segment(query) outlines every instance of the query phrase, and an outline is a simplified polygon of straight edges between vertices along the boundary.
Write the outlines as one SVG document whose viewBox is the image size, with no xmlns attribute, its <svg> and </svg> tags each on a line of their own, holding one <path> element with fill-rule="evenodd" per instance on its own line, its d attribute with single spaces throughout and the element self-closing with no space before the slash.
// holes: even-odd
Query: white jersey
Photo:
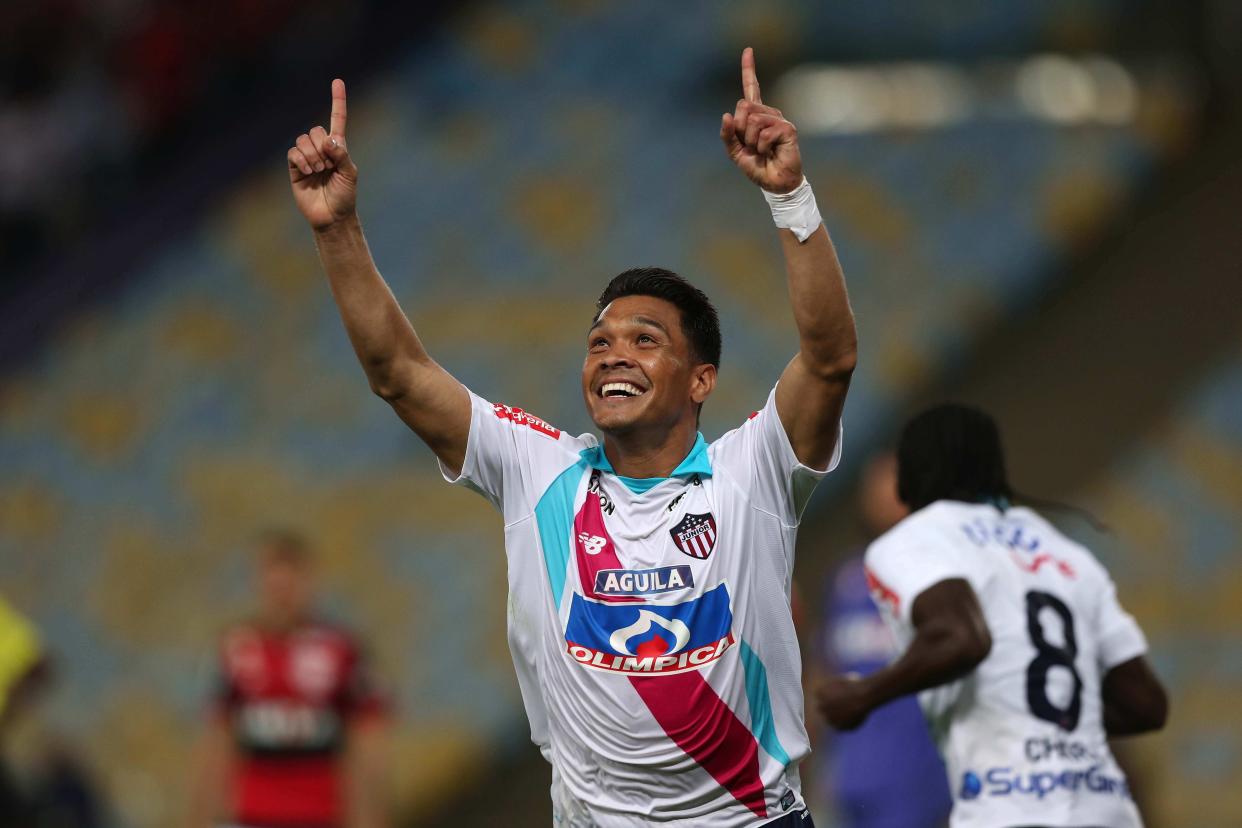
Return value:
<svg viewBox="0 0 1242 828">
<path fill-rule="evenodd" d="M 1008 828 L 1027 825 L 1126 828 L 1142 825 L 1125 778 L 1109 750 L 1102 718 L 1101 682 L 1106 671 L 1146 652 L 1145 638 L 1133 618 L 1120 607 L 1108 573 L 1087 549 L 1067 538 L 1027 507 L 999 510 L 991 505 L 946 501 L 934 503 L 907 518 L 868 547 L 866 565 L 873 594 L 904 649 L 913 637 L 911 606 L 922 592 L 944 579 L 965 578 L 978 596 L 993 642 L 990 654 L 969 677 L 919 695 L 946 762 L 954 799 L 952 828 Z"/>
<path fill-rule="evenodd" d="M 618 478 L 594 435 L 570 436 L 518 408 L 491 404 L 471 393 L 472 417 L 462 474 L 445 477 L 482 493 L 503 513 L 509 584 L 508 636 L 533 739 L 553 766 L 553 808 L 556 826 L 636 826 L 654 822 L 703 826 L 761 825 L 803 806 L 796 766 L 809 750 L 803 715 L 800 656 L 789 601 L 796 527 L 809 495 L 824 473 L 799 464 L 778 417 L 773 392 L 762 412 L 708 446 L 701 436 L 671 477 L 658 482 Z"/>
</svg>

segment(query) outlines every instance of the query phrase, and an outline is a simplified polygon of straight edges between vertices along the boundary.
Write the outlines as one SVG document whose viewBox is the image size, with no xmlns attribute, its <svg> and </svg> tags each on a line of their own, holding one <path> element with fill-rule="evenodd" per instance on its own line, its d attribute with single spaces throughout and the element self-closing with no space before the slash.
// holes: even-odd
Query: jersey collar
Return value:
<svg viewBox="0 0 1242 828">
<path fill-rule="evenodd" d="M 671 477 L 689 477 L 697 474 L 702 477 L 709 477 L 713 474 L 707 450 L 707 444 L 700 431 L 696 436 L 695 442 L 687 455 L 672 472 Z M 582 450 L 580 456 L 584 462 L 597 469 L 616 475 L 615 471 L 606 456 L 602 443 L 593 447 Z"/>
</svg>

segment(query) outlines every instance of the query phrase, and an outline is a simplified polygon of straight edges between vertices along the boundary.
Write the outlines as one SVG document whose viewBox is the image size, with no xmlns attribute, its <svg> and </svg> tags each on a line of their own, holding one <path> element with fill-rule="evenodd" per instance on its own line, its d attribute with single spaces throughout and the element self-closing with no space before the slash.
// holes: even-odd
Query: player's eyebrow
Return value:
<svg viewBox="0 0 1242 828">
<path fill-rule="evenodd" d="M 639 323 L 655 327 L 666 335 L 669 333 L 667 328 L 659 321 L 648 317 L 640 316 L 636 316 L 632 319 Z"/>
<path fill-rule="evenodd" d="M 669 335 L 669 331 L 665 325 L 656 319 L 639 315 L 630 318 L 630 320 L 639 324 L 654 327 L 664 333 L 665 335 Z M 604 323 L 603 317 L 597 319 L 591 326 L 588 333 L 592 332 Z"/>
</svg>

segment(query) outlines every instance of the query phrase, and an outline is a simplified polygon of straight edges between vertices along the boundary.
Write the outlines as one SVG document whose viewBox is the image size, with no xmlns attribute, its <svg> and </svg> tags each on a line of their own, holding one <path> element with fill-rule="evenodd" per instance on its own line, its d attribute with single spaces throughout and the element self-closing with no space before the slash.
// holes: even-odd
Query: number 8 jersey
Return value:
<svg viewBox="0 0 1242 828">
<path fill-rule="evenodd" d="M 708 446 L 700 435 L 687 456 L 667 479 L 633 480 L 617 476 L 594 436 L 570 436 L 519 409 L 489 403 L 474 395 L 466 456 L 460 476 L 445 475 L 480 492 L 503 513 L 509 584 L 508 640 L 533 737 L 553 766 L 553 816 L 557 826 L 639 826 L 654 823 L 700 826 L 752 826 L 779 819 L 803 806 L 796 766 L 809 750 L 803 715 L 799 652 L 789 600 L 796 526 L 811 491 L 824 473 L 799 464 L 778 417 L 773 393 L 762 411 Z"/>
<path fill-rule="evenodd" d="M 920 593 L 944 579 L 965 578 L 977 595 L 993 640 L 991 652 L 968 678 L 920 694 L 920 701 L 945 758 L 954 799 L 952 828 L 1009 828 L 1019 825 L 1141 827 L 1125 778 L 1111 754 L 1103 724 L 1101 682 L 1108 670 L 1146 652 L 1145 638 L 1133 618 L 1120 607 L 1109 574 L 1085 548 L 1068 539 L 1027 507 L 1000 511 L 992 505 L 937 501 L 907 518 L 868 547 L 865 564 L 873 596 L 904 648 L 914 636 L 910 608 Z"/>
</svg>

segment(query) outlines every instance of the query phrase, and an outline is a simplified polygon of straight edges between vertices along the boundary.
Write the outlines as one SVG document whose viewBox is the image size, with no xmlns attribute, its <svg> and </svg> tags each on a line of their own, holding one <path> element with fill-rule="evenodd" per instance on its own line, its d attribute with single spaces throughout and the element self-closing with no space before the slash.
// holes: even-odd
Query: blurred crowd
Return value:
<svg viewBox="0 0 1242 828">
<path fill-rule="evenodd" d="M 13 275 L 21 266 L 71 240 L 76 234 L 117 209 L 145 178 L 175 157 L 203 128 L 203 113 L 227 113 L 230 96 L 252 87 L 256 76 L 281 65 L 316 26 L 331 33 L 348 30 L 358 10 L 374 3 L 346 3 L 341 0 L 225 0 L 209 3 L 198 0 L 18 0 L 6 4 L 0 28 L 0 245 L 0 272 Z M 332 27 L 318 25 L 331 18 Z"/>
</svg>

